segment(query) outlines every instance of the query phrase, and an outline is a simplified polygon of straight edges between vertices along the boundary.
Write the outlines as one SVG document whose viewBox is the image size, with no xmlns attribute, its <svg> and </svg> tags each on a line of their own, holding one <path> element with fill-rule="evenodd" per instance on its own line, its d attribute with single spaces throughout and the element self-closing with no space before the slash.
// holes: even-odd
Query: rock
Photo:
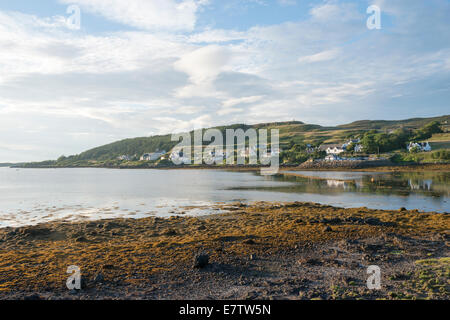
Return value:
<svg viewBox="0 0 450 320">
<path fill-rule="evenodd" d="M 256 255 L 252 254 L 250 256 L 250 260 L 254 261 L 255 259 L 256 261 Z"/>
<path fill-rule="evenodd" d="M 24 300 L 29 301 L 33 301 L 42 300 L 42 298 L 37 294 L 31 294 L 33 295 L 26 296 L 25 295 Z"/>
<path fill-rule="evenodd" d="M 402 207 L 398 210 L 401 212 L 407 211 L 408 210 L 404 207 Z"/>
<path fill-rule="evenodd" d="M 248 240 L 243 241 L 244 244 L 253 245 L 255 244 L 255 241 L 251 239 L 246 239 Z"/>
<path fill-rule="evenodd" d="M 78 237 L 74 240 L 77 242 L 86 242 L 87 240 L 85 237 L 81 236 L 79 237 Z"/>
<path fill-rule="evenodd" d="M 94 282 L 96 283 L 100 283 L 104 282 L 104 275 L 103 277 L 102 273 L 98 273 L 94 278 Z"/>
<path fill-rule="evenodd" d="M 341 219 L 337 218 L 332 218 L 334 219 L 323 219 L 322 218 L 321 223 L 335 225 L 342 224 L 343 221 Z"/>
<path fill-rule="evenodd" d="M 326 226 L 323 230 L 325 232 L 332 232 L 333 231 L 331 227 L 330 226 Z"/>
<path fill-rule="evenodd" d="M 172 229 L 168 229 L 164 234 L 164 235 L 169 236 L 173 236 L 177 235 L 177 232 L 176 231 Z"/>
<path fill-rule="evenodd" d="M 110 270 L 114 269 L 114 265 L 108 264 L 105 265 L 104 264 L 102 268 L 105 270 Z"/>
<path fill-rule="evenodd" d="M 205 268 L 209 263 L 209 255 L 202 253 L 203 254 L 199 254 L 194 257 L 194 268 L 201 269 Z"/>
<path fill-rule="evenodd" d="M 33 236 L 31 237 L 40 236 L 45 236 L 50 234 L 51 232 L 51 230 L 47 228 L 46 228 L 27 227 L 20 230 L 21 234 L 28 236 Z"/>
<path fill-rule="evenodd" d="M 202 231 L 202 230 L 206 230 L 207 229 L 206 226 L 202 225 L 198 227 L 197 230 Z"/>
<path fill-rule="evenodd" d="M 318 266 L 322 265 L 322 262 L 317 259 L 308 259 L 305 258 L 297 260 L 297 263 L 300 265 L 307 265 Z"/>
</svg>

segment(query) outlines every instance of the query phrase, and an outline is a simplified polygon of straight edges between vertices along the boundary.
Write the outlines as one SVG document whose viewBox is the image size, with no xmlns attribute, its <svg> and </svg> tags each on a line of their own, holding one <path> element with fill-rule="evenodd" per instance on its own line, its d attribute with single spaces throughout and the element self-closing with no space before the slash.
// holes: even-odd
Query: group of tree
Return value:
<svg viewBox="0 0 450 320">
<path fill-rule="evenodd" d="M 361 139 L 361 143 L 366 153 L 382 153 L 405 148 L 408 142 L 419 142 L 431 138 L 433 134 L 443 132 L 440 126 L 439 122 L 434 121 L 415 131 L 402 128 L 396 130 L 390 133 L 380 132 L 373 130 L 366 132 Z"/>
</svg>

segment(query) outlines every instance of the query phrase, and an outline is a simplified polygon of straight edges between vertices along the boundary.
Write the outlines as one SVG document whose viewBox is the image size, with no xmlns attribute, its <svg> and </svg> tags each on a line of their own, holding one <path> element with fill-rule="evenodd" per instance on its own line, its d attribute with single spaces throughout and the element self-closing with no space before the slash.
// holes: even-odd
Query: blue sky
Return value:
<svg viewBox="0 0 450 320">
<path fill-rule="evenodd" d="M 324 125 L 335 125 L 363 119 L 399 119 L 449 114 L 450 88 L 450 37 L 450 0 L 378 0 L 368 1 L 318 0 L 314 1 L 294 0 L 46 0 L 0 0 L 0 162 L 42 160 L 78 153 L 93 147 L 125 138 L 184 131 L 196 128 L 235 123 L 251 123 L 290 120 L 294 119 Z M 366 11 L 371 4 L 381 9 L 381 29 L 369 30 L 365 24 L 370 15 Z M 67 7 L 75 4 L 81 11 L 80 29 L 70 28 Z"/>
</svg>

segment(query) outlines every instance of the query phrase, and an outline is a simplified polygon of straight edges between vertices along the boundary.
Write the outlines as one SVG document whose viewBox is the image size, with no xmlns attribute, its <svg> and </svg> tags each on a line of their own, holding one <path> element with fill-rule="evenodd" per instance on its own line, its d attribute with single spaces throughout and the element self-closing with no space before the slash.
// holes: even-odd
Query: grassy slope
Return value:
<svg viewBox="0 0 450 320">
<path fill-rule="evenodd" d="M 394 129 L 402 127 L 410 129 L 417 129 L 432 121 L 438 121 L 442 123 L 450 122 L 450 116 L 446 116 L 431 118 L 417 118 L 405 120 L 393 121 L 378 120 L 374 121 L 365 120 L 335 127 L 325 127 L 318 125 L 305 124 L 297 121 L 260 124 L 254 125 L 235 124 L 237 125 L 215 127 L 223 132 L 229 128 L 234 129 L 241 128 L 245 130 L 250 128 L 261 129 L 269 129 L 278 128 L 280 131 L 280 140 L 281 148 L 291 143 L 309 143 L 313 144 L 330 143 L 340 143 L 349 138 L 370 130 L 374 129 L 387 132 Z M 143 137 L 119 141 L 92 149 L 70 158 L 64 162 L 65 166 L 78 162 L 88 163 L 95 161 L 103 161 L 114 160 L 121 155 L 141 155 L 148 152 L 154 152 L 159 149 L 169 151 L 178 143 L 171 141 L 171 135 L 165 135 L 163 136 Z M 434 148 L 449 148 L 450 139 L 448 134 L 438 135 L 432 139 Z"/>
</svg>

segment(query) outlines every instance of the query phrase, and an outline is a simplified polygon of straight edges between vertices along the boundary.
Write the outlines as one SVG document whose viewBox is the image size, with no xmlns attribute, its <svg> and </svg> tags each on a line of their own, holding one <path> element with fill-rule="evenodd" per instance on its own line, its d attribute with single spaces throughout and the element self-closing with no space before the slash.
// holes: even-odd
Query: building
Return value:
<svg viewBox="0 0 450 320">
<path fill-rule="evenodd" d="M 360 143 L 360 139 L 353 139 L 348 141 L 342 145 L 342 149 L 346 150 L 348 146 L 352 145 L 352 144 L 356 146 L 357 145 Z M 357 152 L 359 151 L 354 150 Z"/>
<path fill-rule="evenodd" d="M 120 156 L 116 159 L 123 161 L 131 161 L 132 159 L 132 157 L 128 155 L 122 155 Z"/>
<path fill-rule="evenodd" d="M 315 152 L 319 149 L 315 147 L 310 144 L 307 144 L 306 147 L 306 153 L 309 154 L 315 153 Z"/>
<path fill-rule="evenodd" d="M 340 161 L 343 159 L 341 158 L 335 154 L 330 154 L 325 157 L 325 161 Z"/>
<path fill-rule="evenodd" d="M 363 145 L 359 144 L 357 144 L 356 146 L 355 144 L 355 149 L 353 150 L 357 153 L 359 153 L 363 152 L 364 148 Z"/>
<path fill-rule="evenodd" d="M 336 144 L 331 144 L 327 145 L 322 145 L 320 149 L 320 150 L 324 150 L 329 155 L 337 155 L 342 153 L 346 151 L 344 150 L 346 149 L 342 148 L 342 145 Z"/>
<path fill-rule="evenodd" d="M 414 142 L 410 142 L 407 147 L 408 152 L 410 152 L 414 149 L 416 149 L 420 152 L 430 152 L 432 149 L 429 143 L 430 142 L 420 142 L 416 143 Z"/>
<path fill-rule="evenodd" d="M 166 151 L 164 150 L 162 151 L 157 151 L 153 153 L 146 153 L 140 157 L 140 160 L 143 161 L 155 161 L 161 159 L 166 153 Z"/>
<path fill-rule="evenodd" d="M 191 158 L 186 156 L 183 151 L 179 150 L 173 150 L 170 155 L 169 158 L 169 160 L 175 163 L 180 164 L 191 164 Z"/>
</svg>

